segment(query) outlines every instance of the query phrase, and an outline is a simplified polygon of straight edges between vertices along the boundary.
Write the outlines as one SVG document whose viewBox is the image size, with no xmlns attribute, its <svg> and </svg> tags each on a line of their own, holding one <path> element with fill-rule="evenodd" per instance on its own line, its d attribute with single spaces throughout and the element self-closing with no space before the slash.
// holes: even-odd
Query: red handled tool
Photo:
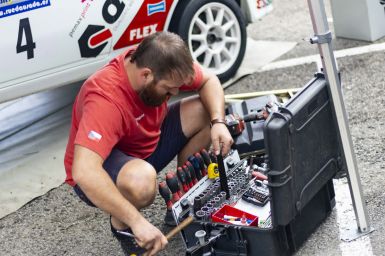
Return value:
<svg viewBox="0 0 385 256">
<path fill-rule="evenodd" d="M 201 155 L 203 159 L 206 166 L 207 168 L 210 165 L 211 161 L 210 157 L 207 151 L 205 151 L 207 150 L 203 148 L 200 152 Z"/>
<path fill-rule="evenodd" d="M 186 192 L 189 190 L 189 187 L 188 187 L 186 178 L 185 173 L 181 167 L 178 167 L 177 170 L 177 175 L 182 185 L 183 191 Z"/>
<path fill-rule="evenodd" d="M 189 156 L 191 157 L 188 157 L 188 160 L 192 165 L 195 171 L 196 178 L 199 180 L 203 179 L 202 178 L 202 175 L 200 166 L 199 162 L 197 158 L 193 156 Z"/>
<path fill-rule="evenodd" d="M 163 199 L 164 199 L 167 206 L 167 210 L 171 210 L 173 205 L 171 198 L 171 193 L 165 181 L 161 181 L 158 186 L 159 188 L 159 192 Z"/>
<path fill-rule="evenodd" d="M 186 182 L 189 188 L 192 188 L 194 184 L 193 183 L 190 173 L 187 166 L 185 165 L 183 165 L 182 168 L 183 172 L 184 171 L 186 179 Z"/>
<path fill-rule="evenodd" d="M 182 195 L 180 191 L 178 180 L 174 173 L 170 171 L 166 174 L 166 182 L 169 188 L 172 193 L 172 198 L 173 202 L 175 202 L 179 200 Z"/>
<path fill-rule="evenodd" d="M 195 153 L 194 155 L 197 160 L 198 161 L 201 172 L 201 173 L 203 177 L 207 175 L 207 169 L 204 164 L 204 161 L 200 153 Z"/>
<path fill-rule="evenodd" d="M 193 180 L 194 186 L 201 178 L 200 172 L 198 169 L 198 173 L 195 169 L 190 161 L 188 161 L 187 160 L 186 165 L 189 169 L 190 174 Z M 199 174 L 199 176 L 196 175 Z"/>
</svg>

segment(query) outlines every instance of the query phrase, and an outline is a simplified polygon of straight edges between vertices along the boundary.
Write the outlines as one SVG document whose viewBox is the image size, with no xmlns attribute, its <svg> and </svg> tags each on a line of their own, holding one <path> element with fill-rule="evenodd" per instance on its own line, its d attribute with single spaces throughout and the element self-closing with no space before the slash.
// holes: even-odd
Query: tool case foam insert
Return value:
<svg viewBox="0 0 385 256">
<path fill-rule="evenodd" d="M 274 256 L 289 255 L 296 251 L 329 214 L 335 205 L 332 179 L 337 172 L 345 169 L 343 155 L 338 137 L 338 129 L 333 116 L 333 109 L 327 86 L 327 82 L 322 74 L 318 74 L 311 81 L 278 111 L 273 113 L 266 121 L 264 127 L 264 141 L 269 164 L 267 174 L 270 193 L 271 218 L 272 224 L 270 228 L 264 228 L 249 226 L 241 226 L 224 223 L 217 223 L 209 221 L 195 221 L 181 232 L 186 246 L 186 255 L 203 255 L 202 247 L 197 246 L 199 243 L 195 235 L 196 230 L 205 230 L 208 240 L 210 236 L 217 235 L 209 244 L 212 255 L 245 255 Z M 180 204 L 176 203 L 173 208 L 174 218 L 180 223 Z M 183 198 L 187 198 L 191 202 L 194 198 L 188 192 Z M 205 181 L 201 180 L 196 186 L 202 185 Z"/>
</svg>

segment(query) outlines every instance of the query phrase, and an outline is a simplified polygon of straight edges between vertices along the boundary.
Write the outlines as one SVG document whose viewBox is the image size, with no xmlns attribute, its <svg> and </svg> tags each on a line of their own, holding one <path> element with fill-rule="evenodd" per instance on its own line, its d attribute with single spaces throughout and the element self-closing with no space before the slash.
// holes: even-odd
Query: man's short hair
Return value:
<svg viewBox="0 0 385 256">
<path fill-rule="evenodd" d="M 162 32 L 157 32 L 146 37 L 139 45 L 136 50 L 131 56 L 131 63 L 135 62 L 138 68 L 142 68 L 146 67 L 152 70 L 155 80 L 159 81 L 160 79 L 184 80 L 189 77 L 194 77 L 193 59 L 184 41 L 176 34 L 164 31 Z"/>
</svg>

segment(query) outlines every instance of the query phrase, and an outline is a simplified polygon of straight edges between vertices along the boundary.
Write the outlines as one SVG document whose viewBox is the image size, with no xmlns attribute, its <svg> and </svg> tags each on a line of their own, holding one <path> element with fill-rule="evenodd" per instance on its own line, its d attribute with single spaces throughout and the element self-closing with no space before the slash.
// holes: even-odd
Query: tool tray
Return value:
<svg viewBox="0 0 385 256">
<path fill-rule="evenodd" d="M 338 137 L 338 129 L 332 113 L 332 103 L 328 92 L 327 83 L 322 74 L 318 74 L 309 83 L 282 107 L 268 118 L 264 125 L 264 141 L 268 163 L 268 186 L 270 194 L 270 201 L 266 207 L 270 207 L 271 215 L 271 225 L 266 227 L 247 225 L 235 225 L 227 223 L 208 221 L 195 221 L 181 232 L 186 246 L 186 255 L 256 255 L 260 256 L 289 255 L 296 251 L 318 226 L 322 223 L 332 210 L 335 204 L 332 179 L 336 173 L 345 169 L 343 155 Z M 201 180 L 194 188 L 183 196 L 181 200 L 186 199 L 192 203 L 196 194 L 201 192 L 210 181 L 206 179 Z M 177 203 L 173 206 L 174 217 L 178 223 L 183 220 L 183 210 L 181 204 Z M 204 243 L 199 243 L 194 233 L 199 230 L 203 230 L 207 233 Z M 241 166 L 245 160 L 239 159 L 232 153 L 230 163 L 236 162 Z M 225 164 L 228 173 L 238 165 L 232 166 L 225 157 Z"/>
</svg>

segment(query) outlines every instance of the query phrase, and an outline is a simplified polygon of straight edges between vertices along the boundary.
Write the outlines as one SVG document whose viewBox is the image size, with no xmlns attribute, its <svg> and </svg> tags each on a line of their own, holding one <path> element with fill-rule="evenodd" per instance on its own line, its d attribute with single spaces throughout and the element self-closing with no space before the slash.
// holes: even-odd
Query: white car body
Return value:
<svg viewBox="0 0 385 256">
<path fill-rule="evenodd" d="M 87 0 L 0 0 L 0 55 L 3 59 L 0 63 L 0 102 L 6 101 L 44 90 L 72 83 L 86 78 L 128 47 L 139 43 L 143 37 L 157 31 L 167 30 L 179 0 L 103 0 L 99 1 Z M 239 5 L 248 22 L 253 22 L 272 9 L 271 0 L 240 0 Z M 264 9 L 256 5 L 259 1 L 265 3 Z"/>
</svg>

